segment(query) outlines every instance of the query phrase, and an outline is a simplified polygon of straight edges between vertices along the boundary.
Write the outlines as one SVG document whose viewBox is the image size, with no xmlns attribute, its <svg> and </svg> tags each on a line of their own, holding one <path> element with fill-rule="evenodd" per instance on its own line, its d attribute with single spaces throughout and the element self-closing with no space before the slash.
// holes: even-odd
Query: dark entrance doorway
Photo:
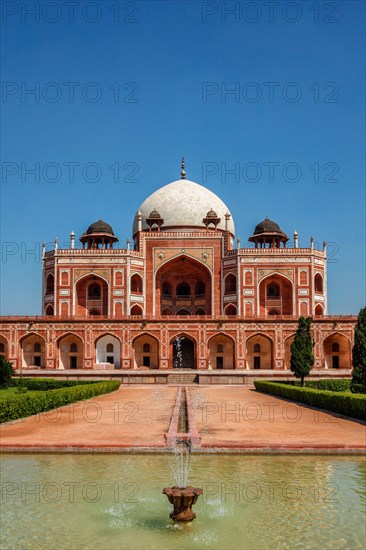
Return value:
<svg viewBox="0 0 366 550">
<path fill-rule="evenodd" d="M 70 369 L 77 369 L 77 356 L 70 356 Z"/>
<path fill-rule="evenodd" d="M 194 342 L 188 338 L 184 336 L 180 336 L 173 340 L 173 368 L 195 369 Z"/>
</svg>

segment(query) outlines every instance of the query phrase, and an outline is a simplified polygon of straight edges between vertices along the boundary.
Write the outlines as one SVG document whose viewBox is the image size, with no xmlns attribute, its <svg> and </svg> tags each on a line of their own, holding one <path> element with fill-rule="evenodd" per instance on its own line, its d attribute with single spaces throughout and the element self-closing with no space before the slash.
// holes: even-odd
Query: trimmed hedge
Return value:
<svg viewBox="0 0 366 550">
<path fill-rule="evenodd" d="M 336 380 L 328 379 L 324 379 L 326 380 L 306 381 L 304 387 L 322 390 L 337 392 L 349 391 L 351 384 L 351 380 L 335 379 Z M 291 382 L 290 384 L 301 387 L 299 382 Z"/>
<path fill-rule="evenodd" d="M 254 383 L 257 391 L 259 391 L 303 403 L 317 408 L 324 409 L 344 415 L 363 420 L 366 420 L 366 395 L 331 391 L 296 386 L 268 381 L 256 380 Z"/>
<path fill-rule="evenodd" d="M 118 389 L 120 385 L 120 381 L 104 381 L 91 384 L 78 385 L 45 391 L 40 391 L 36 394 L 23 394 L 3 400 L 0 407 L 0 423 L 10 421 L 57 408 L 71 403 L 114 391 Z"/>
<path fill-rule="evenodd" d="M 21 385 L 29 390 L 36 391 L 43 391 L 62 388 L 65 387 L 72 387 L 78 385 L 92 384 L 97 383 L 102 381 L 89 380 L 85 381 L 73 380 L 61 380 L 49 378 L 22 378 L 22 382 L 20 378 L 13 379 L 12 381 L 14 386 L 19 386 Z"/>
</svg>

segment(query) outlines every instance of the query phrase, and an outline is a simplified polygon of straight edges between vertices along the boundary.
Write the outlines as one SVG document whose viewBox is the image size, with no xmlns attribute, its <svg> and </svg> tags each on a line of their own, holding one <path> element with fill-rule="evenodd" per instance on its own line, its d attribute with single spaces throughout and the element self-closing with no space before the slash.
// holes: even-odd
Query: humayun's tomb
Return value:
<svg viewBox="0 0 366 550">
<path fill-rule="evenodd" d="M 56 240 L 54 250 L 48 251 L 43 246 L 42 316 L 1 317 L 0 352 L 18 369 L 34 374 L 49 371 L 71 377 L 106 376 L 141 382 L 173 382 L 177 376 L 178 355 L 187 381 L 230 383 L 246 382 L 254 377 L 290 377 L 290 347 L 296 331 L 299 316 L 311 316 L 315 361 L 312 376 L 349 376 L 351 371 L 351 353 L 356 316 L 327 315 L 327 286 L 326 243 L 317 251 L 311 238 L 309 248 L 299 248 L 297 232 L 293 233 L 293 246 L 287 246 L 289 238 L 279 225 L 267 217 L 254 228 L 247 247 L 241 248 L 239 240 L 235 241 L 234 220 L 228 208 L 219 197 L 205 187 L 186 179 L 183 162 L 180 179 L 158 189 L 143 202 L 134 218 L 132 231 L 133 241 L 124 248 L 115 247 L 118 239 L 110 225 L 101 220 L 91 224 L 80 237 L 82 247 L 75 247 L 75 235 L 71 232 L 69 248 L 59 248 Z"/>
</svg>

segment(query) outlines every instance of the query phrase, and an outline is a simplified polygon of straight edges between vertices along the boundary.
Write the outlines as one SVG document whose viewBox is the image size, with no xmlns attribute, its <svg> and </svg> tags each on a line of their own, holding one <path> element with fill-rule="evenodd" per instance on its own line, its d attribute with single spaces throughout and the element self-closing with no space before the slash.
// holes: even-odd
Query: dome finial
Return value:
<svg viewBox="0 0 366 550">
<path fill-rule="evenodd" d="M 181 179 L 186 179 L 185 164 L 184 157 L 182 157 L 181 168 Z"/>
</svg>

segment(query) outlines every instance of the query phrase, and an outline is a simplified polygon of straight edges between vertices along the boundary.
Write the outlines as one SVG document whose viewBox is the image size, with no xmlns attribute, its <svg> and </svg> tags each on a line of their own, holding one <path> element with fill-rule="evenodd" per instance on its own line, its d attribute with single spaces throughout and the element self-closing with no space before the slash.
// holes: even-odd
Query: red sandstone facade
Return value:
<svg viewBox="0 0 366 550">
<path fill-rule="evenodd" d="M 296 232 L 293 247 L 286 247 L 288 238 L 276 224 L 267 218 L 257 226 L 250 240 L 255 247 L 235 248 L 231 214 L 214 211 L 206 199 L 204 188 L 184 179 L 167 186 L 177 192 L 191 193 L 197 213 L 194 224 L 181 222 L 173 208 L 169 210 L 169 196 L 158 206 L 160 213 L 155 210 L 145 216 L 139 211 L 135 219 L 133 248 L 113 248 L 117 240 L 111 227 L 100 220 L 94 224 L 81 236 L 82 248 L 75 248 L 73 232 L 69 249 L 58 249 L 43 253 L 43 280 L 42 303 L 43 317 L 1 318 L 0 352 L 17 368 L 74 369 L 137 369 L 147 371 L 158 369 L 171 369 L 179 365 L 179 348 L 182 352 L 180 366 L 191 369 L 224 371 L 229 370 L 289 370 L 290 350 L 299 316 L 312 316 L 315 360 L 314 370 L 327 369 L 328 374 L 351 369 L 351 354 L 355 317 L 327 316 L 326 243 L 321 250 L 316 250 L 312 239 L 309 248 L 299 248 Z M 165 216 L 160 209 L 167 208 Z M 201 194 L 196 196 L 196 186 Z"/>
</svg>

